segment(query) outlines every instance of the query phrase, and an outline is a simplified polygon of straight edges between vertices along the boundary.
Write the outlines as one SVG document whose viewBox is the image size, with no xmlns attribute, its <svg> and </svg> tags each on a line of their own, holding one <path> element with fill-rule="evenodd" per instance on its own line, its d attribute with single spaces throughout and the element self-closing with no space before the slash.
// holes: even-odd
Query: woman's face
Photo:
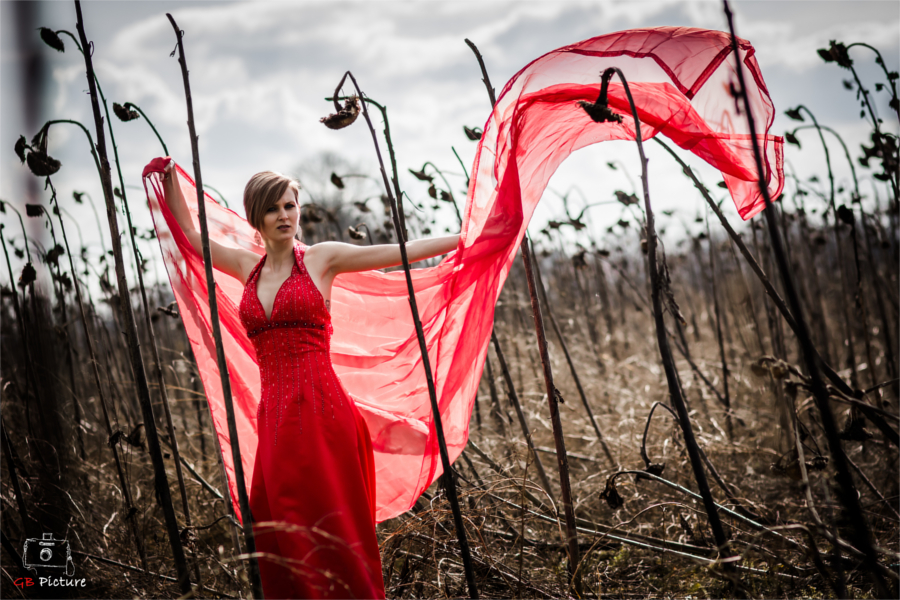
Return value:
<svg viewBox="0 0 900 600">
<path fill-rule="evenodd" d="M 264 214 L 263 227 L 261 233 L 262 237 L 275 241 L 280 241 L 293 238 L 297 234 L 300 214 L 300 209 L 293 190 L 289 187 L 274 205 L 269 207 Z"/>
</svg>

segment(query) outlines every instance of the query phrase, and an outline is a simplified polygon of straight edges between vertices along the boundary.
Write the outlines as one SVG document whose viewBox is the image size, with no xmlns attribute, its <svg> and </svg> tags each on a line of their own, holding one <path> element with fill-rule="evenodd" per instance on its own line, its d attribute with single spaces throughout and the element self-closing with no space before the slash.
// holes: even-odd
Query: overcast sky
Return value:
<svg viewBox="0 0 900 600">
<path fill-rule="evenodd" d="M 461 125 L 483 126 L 490 109 L 476 61 L 463 40 L 468 37 L 480 47 L 497 92 L 513 74 L 537 57 L 560 46 L 610 32 L 637 27 L 669 25 L 727 29 L 720 2 L 711 1 L 478 2 L 194 2 L 86 1 L 83 8 L 87 37 L 94 42 L 93 64 L 109 101 L 137 103 L 155 123 L 175 159 L 190 172 L 191 157 L 181 76 L 177 59 L 169 57 L 176 40 L 165 13 L 170 11 L 184 30 L 204 180 L 221 191 L 240 214 L 243 184 L 255 172 L 270 169 L 293 174 L 327 151 L 345 159 L 355 172 L 378 174 L 368 130 L 360 124 L 337 132 L 318 123 L 333 107 L 322 99 L 331 94 L 343 72 L 350 69 L 367 95 L 387 105 L 401 172 L 429 160 L 455 174 L 462 171 L 450 147 L 455 147 L 469 169 L 477 146 L 465 138 Z M 735 2 L 738 35 L 751 41 L 779 115 L 771 132 L 780 135 L 793 124 L 783 116 L 784 109 L 803 103 L 845 137 L 855 156 L 868 131 L 853 93 L 842 88 L 849 72 L 822 61 L 815 51 L 830 40 L 867 42 L 883 51 L 889 70 L 897 70 L 900 53 L 900 3 L 894 1 L 860 2 Z M 31 137 L 43 121 L 53 118 L 77 118 L 94 131 L 83 60 L 66 37 L 66 53 L 60 54 L 40 43 L 37 32 L 16 27 L 14 3 L 2 0 L 0 163 L 0 197 L 22 207 L 28 195 L 23 181 L 31 176 L 12 151 L 19 134 Z M 604 166 L 612 158 L 624 162 L 637 184 L 639 165 L 634 145 L 611 141 L 576 153 L 559 170 L 550 187 L 562 193 L 577 185 L 591 202 L 610 199 L 614 189 L 632 190 L 626 177 Z M 50 153 L 64 164 L 54 179 L 66 209 L 78 220 L 86 240 L 97 240 L 97 230 L 91 210 L 71 202 L 71 190 L 87 190 L 102 205 L 102 194 L 82 133 L 64 124 L 51 131 Z M 658 211 L 676 209 L 666 236 L 680 235 L 700 211 L 698 198 L 669 158 L 650 147 L 651 196 Z M 127 186 L 139 186 L 142 167 L 163 151 L 143 120 L 126 123 L 113 121 Z M 25 35 L 47 61 L 45 95 L 39 102 L 40 122 L 28 131 L 22 114 L 23 100 L 20 73 L 25 55 L 17 44 Z M 824 175 L 821 151 L 813 134 L 801 132 L 802 150 L 786 145 L 786 158 L 801 176 Z M 75 31 L 75 9 L 70 1 L 37 4 L 37 26 Z M 884 80 L 871 52 L 856 47 L 851 51 L 866 85 Z M 561 218 L 561 204 L 548 191 L 532 222 L 532 236 L 551 218 Z M 620 206 L 592 209 L 592 222 L 599 239 L 606 227 L 620 218 Z M 138 227 L 152 227 L 142 190 L 127 189 Z M 427 199 L 425 185 L 406 174 L 400 184 L 416 200 Z M 888 130 L 897 132 L 898 124 L 881 91 L 878 108 Z M 831 153 L 839 179 L 847 180 L 849 171 L 836 149 Z M 720 180 L 715 170 L 700 169 L 709 186 Z M 3 215 L 7 237 L 15 235 L 19 226 Z M 450 177 L 462 204 L 464 179 Z M 375 184 L 362 182 L 360 193 L 377 194 Z M 740 220 L 729 200 L 727 214 L 734 222 Z M 29 201 L 47 203 L 48 194 L 37 189 L 41 195 Z M 446 212 L 441 224 L 453 225 L 452 212 Z"/>
</svg>

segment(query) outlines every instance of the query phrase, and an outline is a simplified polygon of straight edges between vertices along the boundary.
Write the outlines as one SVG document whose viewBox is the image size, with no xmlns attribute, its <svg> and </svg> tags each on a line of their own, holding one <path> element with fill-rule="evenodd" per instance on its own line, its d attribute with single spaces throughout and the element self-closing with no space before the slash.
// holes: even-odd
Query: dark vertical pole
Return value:
<svg viewBox="0 0 900 600">
<path fill-rule="evenodd" d="M 567 544 L 569 555 L 568 570 L 576 591 L 580 593 L 580 578 L 575 577 L 578 571 L 579 553 L 573 501 L 572 503 L 567 457 L 559 414 L 556 390 L 553 381 L 542 316 L 538 298 L 526 232 L 522 239 L 521 249 L 531 301 L 550 412 L 557 454 L 563 504 L 567 533 Z M 482 57 L 474 43 L 467 39 L 465 41 L 474 52 L 482 72 L 483 80 L 488 92 L 492 107 L 496 104 L 496 98 Z"/>
<path fill-rule="evenodd" d="M 83 50 L 92 108 L 97 137 L 97 148 L 101 170 L 101 179 L 107 210 L 107 215 L 112 240 L 121 312 L 125 319 L 125 333 L 130 352 L 134 379 L 144 422 L 145 431 L 154 472 L 154 485 L 163 512 L 181 592 L 188 593 L 192 591 L 183 547 L 181 541 L 156 427 L 146 374 L 140 350 L 140 343 L 135 319 L 130 300 L 130 292 L 125 275 L 123 257 L 112 187 L 110 167 L 106 151 L 104 125 L 100 111 L 95 78 L 91 57 L 91 49 L 84 28 L 80 1 L 75 0 L 77 27 Z"/>
<path fill-rule="evenodd" d="M 640 122 L 629 86 L 621 70 L 612 66 L 602 73 L 601 91 L 595 107 L 605 110 L 611 116 L 595 118 L 594 114 L 588 113 L 594 121 L 615 120 L 607 106 L 608 84 L 613 75 L 617 74 L 622 84 L 629 102 L 631 115 L 634 121 L 635 139 L 641 160 L 643 193 L 646 217 L 647 251 L 647 264 L 651 287 L 651 301 L 657 336 L 657 341 L 672 401 L 677 413 L 692 468 L 714 537 L 720 553 L 728 553 L 727 539 L 710 490 L 703 464 L 701 453 L 693 431 L 686 404 L 681 389 L 665 326 L 661 295 L 660 273 L 657 258 L 657 247 L 658 241 L 655 229 L 655 220 L 650 201 L 647 162 L 643 148 Z M 729 562 L 724 567 L 729 570 Z"/>
<path fill-rule="evenodd" d="M 442 484 L 448 497 L 462 556 L 464 570 L 470 597 L 475 599 L 479 598 L 467 538 L 456 492 L 456 486 L 444 436 L 442 422 L 424 333 L 419 316 L 406 248 L 406 238 L 403 224 L 400 217 L 402 210 L 401 197 L 395 197 L 387 175 L 374 128 L 367 109 L 367 101 L 360 89 L 353 75 L 347 71 L 335 90 L 334 101 L 337 107 L 338 93 L 346 78 L 350 77 L 362 105 L 362 112 L 370 131 L 378 160 L 386 193 L 390 202 L 394 227 L 398 238 L 400 252 L 408 289 L 409 302 L 423 363 L 442 465 Z M 392 146 L 388 136 L 388 146 Z"/>
<path fill-rule="evenodd" d="M 186 98 L 188 122 L 197 197 L 203 256 L 210 307 L 210 315 L 217 354 L 217 360 L 226 410 L 235 479 L 238 492 L 243 528 L 249 556 L 248 574 L 254 598 L 264 598 L 263 594 L 253 534 L 253 517 L 250 510 L 248 494 L 246 489 L 232 398 L 230 382 L 221 334 L 216 297 L 216 292 L 210 248 L 198 146 L 198 139 L 195 129 L 189 78 L 183 47 L 182 33 L 171 14 L 165 13 L 175 30 Z"/>
<path fill-rule="evenodd" d="M 488 382 L 491 401 L 491 411 L 497 423 L 499 432 L 502 438 L 506 438 L 505 418 L 499 402 L 493 370 L 488 352 L 485 359 L 486 371 Z M 479 429 L 481 424 L 480 413 L 478 419 Z M 477 396 L 476 398 L 476 410 L 477 408 Z"/>
<path fill-rule="evenodd" d="M 571 492 L 567 456 L 558 405 L 557 392 L 553 379 L 542 316 L 536 285 L 531 253 L 528 247 L 527 234 L 523 239 L 521 247 L 531 302 L 544 379 L 557 455 L 562 498 L 567 534 L 567 543 L 569 555 L 568 568 L 571 577 L 575 577 L 579 560 L 579 552 L 573 502 Z M 580 588 L 579 582 L 574 581 L 576 588 Z"/>
<path fill-rule="evenodd" d="M 706 222 L 711 290 L 713 301 L 716 334 L 722 368 L 723 396 L 725 411 L 726 428 L 729 440 L 733 445 L 734 439 L 731 404 L 728 381 L 729 375 L 729 370 L 726 356 L 722 322 L 723 315 L 719 304 L 715 254 L 715 244 L 711 235 L 708 217 Z"/>
</svg>

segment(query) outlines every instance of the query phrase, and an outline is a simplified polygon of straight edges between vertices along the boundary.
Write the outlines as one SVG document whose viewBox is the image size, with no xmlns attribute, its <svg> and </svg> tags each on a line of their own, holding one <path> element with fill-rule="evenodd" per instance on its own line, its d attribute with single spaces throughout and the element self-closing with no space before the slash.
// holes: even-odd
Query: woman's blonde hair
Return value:
<svg viewBox="0 0 900 600">
<path fill-rule="evenodd" d="M 299 200 L 299 185 L 297 181 L 280 173 L 272 171 L 263 171 L 252 176 L 245 187 L 243 199 L 245 212 L 248 222 L 258 231 L 262 229 L 265 213 L 268 208 L 275 205 L 288 188 L 293 189 L 295 200 Z"/>
</svg>

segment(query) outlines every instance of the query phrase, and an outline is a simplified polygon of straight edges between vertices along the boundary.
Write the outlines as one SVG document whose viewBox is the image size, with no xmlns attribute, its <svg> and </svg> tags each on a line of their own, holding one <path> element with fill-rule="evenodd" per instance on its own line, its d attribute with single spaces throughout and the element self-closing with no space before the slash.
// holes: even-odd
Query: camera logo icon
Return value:
<svg viewBox="0 0 900 600">
<path fill-rule="evenodd" d="M 70 545 L 67 540 L 55 540 L 52 533 L 43 533 L 42 539 L 32 538 L 27 539 L 24 545 L 23 560 L 25 568 L 34 571 L 38 569 L 61 569 L 65 570 L 66 575 L 70 577 L 74 575 L 74 563 L 72 558 Z"/>
</svg>

